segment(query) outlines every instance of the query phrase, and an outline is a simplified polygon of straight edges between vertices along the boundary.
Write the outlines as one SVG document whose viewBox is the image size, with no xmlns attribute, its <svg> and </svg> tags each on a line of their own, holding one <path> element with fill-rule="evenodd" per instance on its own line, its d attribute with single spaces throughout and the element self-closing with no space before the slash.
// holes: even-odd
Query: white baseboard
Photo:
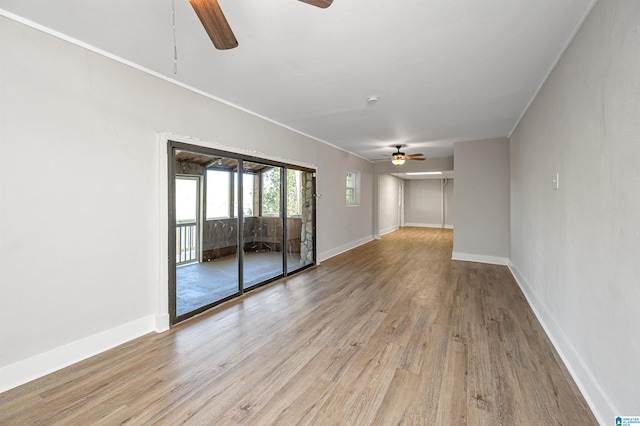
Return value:
<svg viewBox="0 0 640 426">
<path fill-rule="evenodd" d="M 170 329 L 170 317 L 168 313 L 164 313 L 166 314 L 160 314 L 155 316 L 155 330 L 158 334 L 159 333 L 166 331 Z"/>
<path fill-rule="evenodd" d="M 443 228 L 441 223 L 437 224 L 425 223 L 405 223 L 405 226 L 416 227 L 417 227 L 437 228 L 441 229 Z M 444 229 L 454 229 L 453 225 L 449 224 L 445 224 Z"/>
<path fill-rule="evenodd" d="M 395 226 L 387 228 L 380 230 L 379 236 L 385 235 L 395 231 L 399 229 L 399 227 L 398 226 Z M 379 239 L 381 238 L 377 238 L 375 239 Z"/>
<path fill-rule="evenodd" d="M 605 394 L 594 376 L 586 365 L 579 353 L 573 346 L 553 316 L 514 264 L 510 262 L 508 266 L 513 276 L 526 298 L 536 317 L 540 323 L 582 394 L 597 420 L 601 425 L 612 424 L 615 415 L 619 414 Z"/>
<path fill-rule="evenodd" d="M 501 265 L 505 266 L 509 264 L 509 259 L 505 257 L 500 257 L 463 253 L 453 251 L 452 255 L 452 260 L 468 261 L 473 262 Z"/>
<path fill-rule="evenodd" d="M 361 245 L 365 244 L 374 240 L 373 234 L 369 236 L 365 237 L 346 244 L 340 246 L 333 249 L 322 252 L 318 254 L 319 261 L 324 261 L 330 258 L 355 248 Z"/>
<path fill-rule="evenodd" d="M 405 223 L 405 226 L 410 227 L 419 227 L 438 228 L 442 228 L 442 224 L 441 223 L 437 224 L 427 223 Z"/>
<path fill-rule="evenodd" d="M 8 390 L 93 356 L 148 333 L 156 330 L 156 315 L 150 315 L 71 343 L 17 362 L 0 368 L 0 393 Z"/>
</svg>

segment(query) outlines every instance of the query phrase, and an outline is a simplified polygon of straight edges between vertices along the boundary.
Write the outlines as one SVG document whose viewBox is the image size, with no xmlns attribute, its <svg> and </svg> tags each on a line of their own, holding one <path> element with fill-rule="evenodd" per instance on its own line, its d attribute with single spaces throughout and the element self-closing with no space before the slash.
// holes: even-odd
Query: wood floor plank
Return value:
<svg viewBox="0 0 640 426">
<path fill-rule="evenodd" d="M 466 340 L 461 340 L 455 336 L 449 339 L 442 378 L 436 420 L 434 424 L 442 425 L 446 424 L 457 425 L 466 425 L 468 417 L 467 410 L 467 381 L 468 371 L 467 367 L 468 351 Z"/>
<path fill-rule="evenodd" d="M 415 399 L 407 396 L 407 389 L 418 389 L 420 385 L 420 375 L 400 368 L 395 370 L 394 375 L 390 383 L 384 398 L 373 420 L 372 424 L 385 425 L 400 425 L 404 424 L 411 425 L 416 425 L 425 424 L 416 411 L 411 408 Z"/>
<path fill-rule="evenodd" d="M 468 407 L 468 425 L 498 425 L 499 421 L 496 417 L 494 389 L 494 382 L 491 369 L 491 359 L 488 341 L 489 337 L 487 330 L 482 324 L 472 324 L 470 331 L 470 343 L 468 348 L 467 369 L 467 392 L 466 396 Z"/>
<path fill-rule="evenodd" d="M 450 338 L 451 332 L 449 327 L 434 324 L 425 329 L 426 341 L 425 353 L 420 371 L 420 383 L 418 389 L 409 389 L 412 402 L 410 418 L 415 418 L 422 419 L 427 424 L 435 424 L 439 407 L 439 403 L 442 387 L 444 368 L 447 358 L 446 356 Z"/>
<path fill-rule="evenodd" d="M 598 424 L 506 267 L 451 260 L 452 230 L 407 227 L 323 262 L 320 266 L 276 282 L 159 334 L 152 333 L 0 395 L 0 425 L 56 424 L 144 425 L 153 424 L 280 425 L 369 425 L 435 425 Z"/>
</svg>

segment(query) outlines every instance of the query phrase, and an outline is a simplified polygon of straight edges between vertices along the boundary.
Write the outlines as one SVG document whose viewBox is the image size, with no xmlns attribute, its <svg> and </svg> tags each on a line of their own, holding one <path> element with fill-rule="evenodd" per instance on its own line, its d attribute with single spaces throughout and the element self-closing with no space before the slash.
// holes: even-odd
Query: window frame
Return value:
<svg viewBox="0 0 640 426">
<path fill-rule="evenodd" d="M 244 204 L 243 207 L 243 217 L 256 217 L 257 213 L 256 204 L 260 194 L 256 194 L 255 180 L 260 175 L 254 172 L 246 170 L 242 172 L 243 178 L 243 204 L 247 202 L 246 196 L 247 196 L 246 192 L 248 189 L 246 176 L 252 176 L 251 185 L 252 198 L 251 203 L 251 215 L 246 215 Z M 232 209 L 233 212 L 231 217 L 236 217 L 238 210 L 238 202 L 236 198 L 239 198 L 237 193 L 238 191 L 238 183 L 239 173 L 236 171 L 232 171 L 233 189 L 233 194 L 231 195 Z"/>
<path fill-rule="evenodd" d="M 235 217 L 233 210 L 234 206 L 234 186 L 233 177 L 234 173 L 232 169 L 220 167 L 206 167 L 204 175 L 204 198 L 205 203 L 204 220 L 208 221 L 224 219 Z M 228 190 L 227 211 L 227 215 L 223 216 L 213 216 L 209 217 L 208 213 L 209 203 L 209 180 L 208 173 L 211 172 L 223 172 L 228 174 Z"/>
<path fill-rule="evenodd" d="M 353 170 L 347 170 L 346 175 L 345 183 L 346 195 L 346 207 L 356 207 L 360 205 L 360 172 Z M 350 200 L 349 196 L 350 191 L 352 192 L 352 196 Z M 352 184 L 353 185 L 349 186 L 350 179 Z M 351 179 L 348 178 L 351 176 Z"/>
</svg>

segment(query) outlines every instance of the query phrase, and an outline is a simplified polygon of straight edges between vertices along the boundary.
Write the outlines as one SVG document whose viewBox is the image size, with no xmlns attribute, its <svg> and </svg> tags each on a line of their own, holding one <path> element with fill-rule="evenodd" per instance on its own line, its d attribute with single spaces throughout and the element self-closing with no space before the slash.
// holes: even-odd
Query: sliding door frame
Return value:
<svg viewBox="0 0 640 426">
<path fill-rule="evenodd" d="M 238 153 L 181 142 L 168 139 L 167 143 L 168 187 L 168 255 L 169 319 L 170 325 L 174 325 L 215 306 L 282 278 L 300 272 L 317 264 L 316 206 L 316 169 Z M 175 180 L 176 176 L 175 153 L 178 150 L 223 157 L 236 160 L 238 169 L 237 174 L 238 189 L 237 193 L 238 208 L 235 214 L 238 221 L 237 231 L 238 281 L 238 292 L 188 313 L 177 316 L 176 301 L 177 294 L 176 287 L 176 264 L 175 205 Z M 276 167 L 280 167 L 281 182 L 280 189 L 280 213 L 283 223 L 282 242 L 281 246 L 283 273 L 280 275 L 243 289 L 244 250 L 243 245 L 244 220 L 243 201 L 243 166 L 245 161 L 258 163 Z M 287 200 L 287 173 L 288 169 L 312 173 L 312 196 L 313 262 L 291 272 L 287 271 Z"/>
</svg>

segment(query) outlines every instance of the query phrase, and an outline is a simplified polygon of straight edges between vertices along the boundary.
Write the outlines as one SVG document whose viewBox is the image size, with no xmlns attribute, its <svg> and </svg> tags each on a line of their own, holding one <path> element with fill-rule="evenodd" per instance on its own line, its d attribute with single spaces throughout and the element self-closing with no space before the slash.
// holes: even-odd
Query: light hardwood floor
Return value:
<svg viewBox="0 0 640 426">
<path fill-rule="evenodd" d="M 598 424 L 559 359 L 508 270 L 498 266 L 451 261 L 452 232 L 448 230 L 405 228 L 327 261 L 320 266 L 278 282 L 160 334 L 151 334 L 0 395 L 0 424 L 143 424 L 288 425 L 293 424 L 342 425 L 593 425 Z"/>
</svg>

